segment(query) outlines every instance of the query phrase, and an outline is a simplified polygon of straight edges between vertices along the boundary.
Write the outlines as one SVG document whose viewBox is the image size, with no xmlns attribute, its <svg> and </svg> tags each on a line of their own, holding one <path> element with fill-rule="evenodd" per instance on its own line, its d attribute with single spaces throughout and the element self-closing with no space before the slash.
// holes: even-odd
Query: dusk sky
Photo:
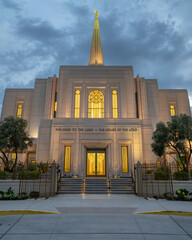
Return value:
<svg viewBox="0 0 192 240">
<path fill-rule="evenodd" d="M 88 65 L 89 54 L 91 42 L 94 21 L 95 17 L 94 12 L 94 8 L 98 11 L 101 36 L 105 65 L 122 65 L 133 66 L 135 77 L 138 73 L 141 77 L 158 79 L 159 88 L 182 88 L 187 89 L 190 97 L 190 104 L 192 107 L 192 0 L 97 0 L 74 0 L 0 0 L 0 25 L 1 29 L 0 40 L 0 112 L 1 110 L 5 88 L 34 88 L 35 78 L 45 78 L 53 76 L 55 74 L 58 76 L 60 65 Z"/>
</svg>

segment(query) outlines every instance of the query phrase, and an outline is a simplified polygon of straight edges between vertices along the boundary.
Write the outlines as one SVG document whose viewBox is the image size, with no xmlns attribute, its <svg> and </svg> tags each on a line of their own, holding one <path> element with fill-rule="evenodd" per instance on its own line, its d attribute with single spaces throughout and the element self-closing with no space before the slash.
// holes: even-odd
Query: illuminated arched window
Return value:
<svg viewBox="0 0 192 240">
<path fill-rule="evenodd" d="M 176 112 L 175 114 L 175 106 L 174 105 L 170 105 L 170 109 L 171 117 L 175 116 Z"/>
<path fill-rule="evenodd" d="M 80 90 L 76 90 L 75 95 L 75 118 L 79 118 L 80 116 Z"/>
<path fill-rule="evenodd" d="M 21 118 L 22 112 L 22 104 L 19 104 L 17 107 L 17 118 Z"/>
<path fill-rule="evenodd" d="M 102 92 L 98 90 L 96 90 L 92 91 L 89 95 L 88 100 L 88 118 L 104 118 L 104 94 Z"/>
<path fill-rule="evenodd" d="M 115 90 L 113 90 L 112 94 L 112 98 L 113 104 L 112 102 L 113 106 L 113 118 L 118 118 L 118 111 L 117 96 L 117 91 Z"/>
</svg>

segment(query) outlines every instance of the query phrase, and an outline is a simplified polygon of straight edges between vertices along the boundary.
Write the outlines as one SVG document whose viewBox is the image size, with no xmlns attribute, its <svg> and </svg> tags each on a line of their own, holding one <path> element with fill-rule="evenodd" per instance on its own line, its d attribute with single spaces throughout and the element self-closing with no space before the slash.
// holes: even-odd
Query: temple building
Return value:
<svg viewBox="0 0 192 240">
<path fill-rule="evenodd" d="M 60 66 L 59 75 L 42 79 L 36 79 L 34 88 L 30 89 L 6 89 L 3 103 L 1 119 L 11 115 L 28 120 L 28 129 L 30 136 L 34 138 L 34 145 L 25 152 L 19 154 L 19 160 L 25 162 L 56 162 L 60 164 L 62 175 L 77 175 L 81 177 L 97 177 L 130 176 L 133 169 L 134 164 L 138 162 L 156 162 L 157 158 L 151 150 L 152 135 L 157 122 L 161 121 L 165 122 L 170 121 L 172 116 L 183 113 L 190 115 L 190 108 L 187 90 L 173 89 L 159 89 L 157 79 L 146 79 L 138 75 L 134 77 L 133 66 L 109 66 L 104 64 L 104 58 L 102 48 L 98 16 L 97 11 L 95 17 L 90 53 L 88 66 Z"/>
</svg>

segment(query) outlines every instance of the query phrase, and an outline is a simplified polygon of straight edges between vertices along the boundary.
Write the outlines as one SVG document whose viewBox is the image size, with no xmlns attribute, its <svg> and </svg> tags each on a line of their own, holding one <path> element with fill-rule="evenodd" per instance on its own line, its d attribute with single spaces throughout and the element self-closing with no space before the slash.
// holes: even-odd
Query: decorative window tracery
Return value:
<svg viewBox="0 0 192 240">
<path fill-rule="evenodd" d="M 104 118 L 104 95 L 101 91 L 97 90 L 93 90 L 95 91 L 90 92 L 88 99 L 88 118 Z"/>
<path fill-rule="evenodd" d="M 65 150 L 64 165 L 64 172 L 70 172 L 70 168 L 71 156 L 71 146 L 65 146 Z"/>
<path fill-rule="evenodd" d="M 128 147 L 126 146 L 122 146 L 121 149 L 122 164 L 122 172 L 128 172 Z"/>
</svg>

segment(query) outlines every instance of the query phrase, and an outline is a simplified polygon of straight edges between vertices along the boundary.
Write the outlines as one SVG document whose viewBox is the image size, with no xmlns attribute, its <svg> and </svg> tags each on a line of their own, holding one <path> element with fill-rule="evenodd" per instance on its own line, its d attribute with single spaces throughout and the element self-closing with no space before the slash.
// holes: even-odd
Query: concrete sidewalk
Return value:
<svg viewBox="0 0 192 240">
<path fill-rule="evenodd" d="M 46 199 L 15 201 L 0 201 L 0 210 L 22 209 L 60 212 L 62 214 L 46 215 L 26 215 L 4 216 L 0 216 L 0 239 L 50 239 L 68 239 L 72 240 L 89 239 L 111 239 L 109 240 L 118 239 L 166 239 L 173 240 L 181 239 L 183 240 L 192 239 L 192 217 L 171 216 L 153 215 L 142 215 L 132 214 L 136 212 L 165 210 L 192 211 L 192 202 L 186 202 L 159 200 L 149 200 L 133 195 L 60 195 Z"/>
</svg>

